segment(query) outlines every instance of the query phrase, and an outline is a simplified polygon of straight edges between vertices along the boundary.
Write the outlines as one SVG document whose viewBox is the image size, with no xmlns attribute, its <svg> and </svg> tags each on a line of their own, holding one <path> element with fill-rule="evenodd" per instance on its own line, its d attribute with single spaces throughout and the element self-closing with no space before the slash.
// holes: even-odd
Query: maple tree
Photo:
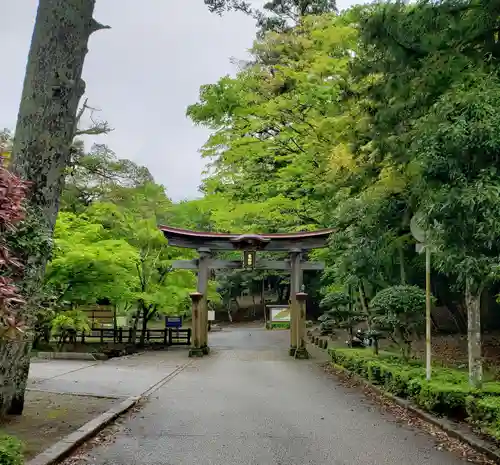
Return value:
<svg viewBox="0 0 500 465">
<path fill-rule="evenodd" d="M 3 165 L 3 158 L 0 157 L 0 278 L 0 337 L 15 337 L 16 333 L 21 330 L 24 324 L 17 314 L 16 309 L 24 303 L 13 280 L 17 272 L 22 268 L 22 264 L 11 252 L 5 240 L 6 233 L 15 230 L 17 224 L 23 220 L 25 215 L 23 204 L 29 185 L 7 170 Z"/>
</svg>

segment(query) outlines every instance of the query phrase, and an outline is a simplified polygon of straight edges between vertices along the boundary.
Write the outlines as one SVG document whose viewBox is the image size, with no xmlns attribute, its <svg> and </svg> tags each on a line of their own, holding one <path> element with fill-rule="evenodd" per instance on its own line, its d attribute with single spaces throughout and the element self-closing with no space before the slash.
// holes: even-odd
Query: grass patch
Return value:
<svg viewBox="0 0 500 465">
<path fill-rule="evenodd" d="M 5 465 L 22 465 L 24 461 L 23 453 L 24 447 L 23 443 L 16 438 L 8 435 L 0 435 L 0 464 Z"/>
<path fill-rule="evenodd" d="M 12 454 L 16 451 L 23 451 L 25 460 L 29 460 L 67 435 L 73 432 L 98 415 L 120 402 L 119 400 L 67 394 L 50 393 L 39 391 L 27 391 L 23 415 L 5 418 L 0 425 L 0 465 L 17 465 L 25 462 L 4 461 L 3 450 L 7 451 Z M 10 437 L 19 438 L 2 442 L 1 438 Z M 23 447 L 19 441 L 22 441 Z"/>
</svg>

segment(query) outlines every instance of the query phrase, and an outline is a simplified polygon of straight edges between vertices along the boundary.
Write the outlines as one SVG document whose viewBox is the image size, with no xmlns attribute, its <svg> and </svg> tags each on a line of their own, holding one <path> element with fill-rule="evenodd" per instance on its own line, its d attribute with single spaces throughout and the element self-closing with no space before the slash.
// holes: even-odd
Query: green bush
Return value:
<svg viewBox="0 0 500 465">
<path fill-rule="evenodd" d="M 386 288 L 378 292 L 370 302 L 371 311 L 373 315 L 372 322 L 378 331 L 387 335 L 393 342 L 397 344 L 404 359 L 408 360 L 412 352 L 412 342 L 423 332 L 425 320 L 425 304 L 426 298 L 424 290 L 416 286 L 399 285 Z"/>
<path fill-rule="evenodd" d="M 438 380 L 432 380 L 430 381 L 422 380 L 417 383 L 412 382 L 413 392 L 410 388 L 410 398 L 419 406 L 428 411 L 455 418 L 465 419 L 466 415 L 466 398 L 471 395 L 472 389 L 467 385 L 450 382 L 445 382 Z"/>
<path fill-rule="evenodd" d="M 475 424 L 492 425 L 500 426 L 500 397 L 494 396 L 475 397 L 471 395 L 466 398 L 466 406 L 470 421 Z"/>
<path fill-rule="evenodd" d="M 58 338 L 58 344 L 61 345 L 67 342 L 76 342 L 75 338 L 78 333 L 86 333 L 90 332 L 90 323 L 87 315 L 82 310 L 70 310 L 59 314 L 52 320 L 52 334 Z"/>
<path fill-rule="evenodd" d="M 483 433 L 488 435 L 498 441 L 500 441 L 500 397 L 494 396 L 475 397 L 471 395 L 467 397 L 466 402 L 467 413 L 469 416 L 469 422 L 478 427 Z"/>
<path fill-rule="evenodd" d="M 0 435 L 0 465 L 23 465 L 23 445 L 20 441 L 13 437 L 5 435 Z"/>
<path fill-rule="evenodd" d="M 500 405 L 500 383 L 492 382 L 485 383 L 480 391 L 469 386 L 467 373 L 456 369 L 434 367 L 431 381 L 425 380 L 425 369 L 420 361 L 404 361 L 393 354 L 383 352 L 378 356 L 364 349 L 333 349 L 329 351 L 333 362 L 366 379 L 394 395 L 410 399 L 421 408 L 434 413 L 454 418 L 464 419 L 468 416 L 484 424 L 493 415 L 491 407 L 486 416 L 486 405 Z M 484 399 L 489 399 L 484 403 L 479 403 L 480 409 L 476 404 Z M 500 432 L 500 421 L 498 429 Z"/>
</svg>

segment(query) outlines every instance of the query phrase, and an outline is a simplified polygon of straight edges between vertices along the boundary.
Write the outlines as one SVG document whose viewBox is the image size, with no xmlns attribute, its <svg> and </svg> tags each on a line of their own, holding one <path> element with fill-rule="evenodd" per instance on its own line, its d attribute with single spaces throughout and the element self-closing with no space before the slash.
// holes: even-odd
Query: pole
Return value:
<svg viewBox="0 0 500 465">
<path fill-rule="evenodd" d="M 431 379 L 431 252 L 428 244 L 425 248 L 426 267 L 425 271 L 426 277 L 426 379 L 429 380 Z"/>
</svg>

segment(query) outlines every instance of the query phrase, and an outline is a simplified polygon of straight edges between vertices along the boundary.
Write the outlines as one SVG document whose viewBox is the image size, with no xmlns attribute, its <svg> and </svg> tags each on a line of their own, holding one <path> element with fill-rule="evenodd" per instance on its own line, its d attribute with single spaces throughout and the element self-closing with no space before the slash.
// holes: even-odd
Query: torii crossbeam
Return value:
<svg viewBox="0 0 500 465">
<path fill-rule="evenodd" d="M 237 260 L 220 260 L 212 258 L 212 252 L 236 250 L 249 251 L 284 252 L 290 254 L 288 259 L 280 261 L 257 259 L 252 264 L 254 269 L 261 269 L 291 271 L 291 287 L 290 291 L 291 303 L 291 340 L 289 353 L 297 358 L 307 358 L 308 354 L 305 345 L 305 294 L 300 292 L 303 280 L 303 271 L 324 269 L 324 263 L 303 261 L 303 253 L 313 249 L 326 247 L 329 236 L 335 231 L 331 229 L 293 233 L 255 234 L 240 234 L 205 232 L 200 232 L 166 226 L 159 226 L 170 245 L 198 250 L 199 258 L 192 260 L 178 260 L 173 263 L 173 268 L 198 270 L 198 282 L 197 293 L 192 294 L 193 306 L 193 343 L 189 356 L 199 356 L 209 353 L 208 338 L 208 316 L 206 296 L 210 269 L 245 269 L 244 262 Z"/>
</svg>

